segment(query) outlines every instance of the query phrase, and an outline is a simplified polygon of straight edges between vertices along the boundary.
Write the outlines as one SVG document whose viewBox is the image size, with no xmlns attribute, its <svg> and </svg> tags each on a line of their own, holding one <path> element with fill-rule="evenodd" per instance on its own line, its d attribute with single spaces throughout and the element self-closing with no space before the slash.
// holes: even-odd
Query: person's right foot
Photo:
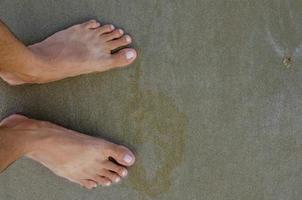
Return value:
<svg viewBox="0 0 302 200">
<path fill-rule="evenodd" d="M 95 72 L 101 72 L 115 68 L 129 65 L 136 59 L 137 55 L 136 51 L 130 48 L 122 49 L 115 53 L 111 52 L 115 50 L 130 44 L 132 40 L 129 35 L 124 35 L 124 31 L 120 29 L 115 29 L 113 25 L 105 25 L 101 26 L 96 20 L 91 20 L 81 24 L 75 25 L 65 30 L 58 32 L 41 42 L 30 46 L 28 48 L 33 56 L 27 59 L 33 59 L 36 64 L 28 67 L 24 67 L 16 69 L 4 70 L 0 71 L 0 76 L 6 81 L 12 85 L 17 85 L 27 83 L 44 83 L 84 74 Z"/>
<path fill-rule="evenodd" d="M 135 158 L 132 152 L 124 146 L 114 144 L 107 141 L 89 136 L 70 130 L 64 128 L 48 122 L 41 121 L 30 119 L 21 115 L 13 115 L 1 121 L 0 127 L 20 132 L 25 131 L 31 131 L 38 138 L 34 144 L 28 144 L 30 151 L 25 155 L 28 157 L 42 164 L 59 176 L 63 177 L 71 181 L 79 184 L 89 189 L 96 187 L 98 185 L 109 186 L 111 183 L 118 182 L 127 175 L 127 167 L 131 166 L 135 162 Z"/>
</svg>

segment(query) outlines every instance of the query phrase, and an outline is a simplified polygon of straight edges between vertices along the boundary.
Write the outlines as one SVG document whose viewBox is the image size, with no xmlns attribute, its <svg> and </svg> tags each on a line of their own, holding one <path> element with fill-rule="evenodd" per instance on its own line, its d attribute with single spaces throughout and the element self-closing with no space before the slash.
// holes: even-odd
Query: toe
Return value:
<svg viewBox="0 0 302 200">
<path fill-rule="evenodd" d="M 122 177 L 123 177 L 127 176 L 128 172 L 126 168 L 117 164 L 116 164 L 111 161 L 107 160 L 107 162 L 106 160 L 104 164 L 103 162 L 103 167 L 108 170 L 111 171 L 115 172 L 117 174 Z"/>
<path fill-rule="evenodd" d="M 116 183 L 120 182 L 121 178 L 118 174 L 115 173 L 105 169 L 102 169 L 99 173 L 100 176 L 108 178 L 111 182 L 115 182 Z"/>
<path fill-rule="evenodd" d="M 96 181 L 99 185 L 106 186 L 110 186 L 112 182 L 111 181 L 111 180 L 107 178 L 102 176 L 97 175 L 94 177 L 95 183 Z"/>
<path fill-rule="evenodd" d="M 88 189 L 92 189 L 97 187 L 97 183 L 95 181 L 91 180 L 90 180 L 84 179 L 86 180 L 81 180 L 79 181 L 81 186 L 82 186 Z"/>
<path fill-rule="evenodd" d="M 110 56 L 109 61 L 110 65 L 114 67 L 122 67 L 126 66 L 130 64 L 136 59 L 137 55 L 136 51 L 133 49 L 127 48 L 122 50 L 121 50 L 116 53 L 115 53 Z"/>
<path fill-rule="evenodd" d="M 118 163 L 125 166 L 129 166 L 133 165 L 135 161 L 135 157 L 133 153 L 127 148 L 123 146 L 119 145 L 112 144 L 108 151 L 109 153 L 108 157 L 110 157 L 112 158 Z"/>
<path fill-rule="evenodd" d="M 100 25 L 100 23 L 93 19 L 91 20 L 90 20 L 82 24 L 85 28 L 92 29 L 98 28 Z"/>
<path fill-rule="evenodd" d="M 124 34 L 124 31 L 120 29 L 117 29 L 115 30 L 110 33 L 105 34 L 101 35 L 101 39 L 104 41 L 108 41 L 119 38 Z"/>
<path fill-rule="evenodd" d="M 96 30 L 99 35 L 102 35 L 103 34 L 112 32 L 115 28 L 113 25 L 109 24 L 105 25 L 100 27 Z"/>
<path fill-rule="evenodd" d="M 113 50 L 127 45 L 131 43 L 132 40 L 130 36 L 128 35 L 126 35 L 121 38 L 114 40 L 108 42 L 108 44 L 111 50 Z"/>
</svg>

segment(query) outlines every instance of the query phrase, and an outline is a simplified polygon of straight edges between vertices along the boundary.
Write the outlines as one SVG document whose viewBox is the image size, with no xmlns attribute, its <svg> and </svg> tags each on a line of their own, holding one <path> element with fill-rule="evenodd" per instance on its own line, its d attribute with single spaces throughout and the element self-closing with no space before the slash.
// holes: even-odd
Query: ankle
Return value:
<svg viewBox="0 0 302 200">
<path fill-rule="evenodd" d="M 28 47 L 24 50 L 23 55 L 24 58 L 22 64 L 16 66 L 11 68 L 2 70 L 4 72 L 13 74 L 13 76 L 20 80 L 23 83 L 41 83 L 42 81 L 42 77 L 41 75 L 43 74 L 45 70 L 43 69 L 47 68 L 47 64 L 36 52 L 32 51 L 30 47 Z"/>
<path fill-rule="evenodd" d="M 32 150 L 35 145 L 33 145 L 38 139 L 38 137 L 34 136 L 31 131 L 25 130 L 14 130 L 13 128 L 1 127 L 0 128 L 0 146 L 1 144 L 0 153 L 1 157 L 0 158 L 0 172 L 1 172 L 5 169 L 12 163 L 28 153 L 32 151 Z"/>
<path fill-rule="evenodd" d="M 32 50 L 30 45 L 28 48 L 29 54 L 31 61 L 28 63 L 24 74 L 21 75 L 23 75 L 22 79 L 27 83 L 41 83 L 43 78 L 42 75 L 45 74 L 45 69 L 47 69 L 49 65 L 48 64 L 45 59 L 38 54 L 37 52 Z"/>
</svg>

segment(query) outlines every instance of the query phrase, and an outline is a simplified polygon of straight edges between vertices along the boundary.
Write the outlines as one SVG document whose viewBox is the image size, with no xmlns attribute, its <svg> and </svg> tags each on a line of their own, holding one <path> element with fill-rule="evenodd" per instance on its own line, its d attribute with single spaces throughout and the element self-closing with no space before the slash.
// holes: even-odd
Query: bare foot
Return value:
<svg viewBox="0 0 302 200">
<path fill-rule="evenodd" d="M 113 25 L 105 25 L 101 26 L 100 23 L 95 20 L 91 20 L 82 24 L 75 25 L 65 30 L 58 32 L 41 42 L 27 47 L 33 54 L 33 58 L 36 59 L 38 64 L 29 68 L 21 73 L 18 73 L 18 69 L 13 72 L 1 71 L 0 76 L 10 84 L 15 85 L 26 83 L 44 83 L 84 74 L 95 72 L 102 72 L 114 68 L 126 66 L 130 64 L 136 59 L 137 55 L 136 50 L 129 48 L 122 49 L 115 53 L 111 52 L 115 50 L 130 44 L 132 40 L 129 35 L 124 35 L 124 31 L 120 29 L 115 29 Z"/>
<path fill-rule="evenodd" d="M 3 120 L 0 124 L 0 128 L 8 128 L 15 131 L 29 130 L 36 134 L 39 139 L 34 144 L 29 144 L 31 147 L 26 156 L 44 165 L 57 175 L 79 184 L 89 189 L 96 187 L 98 185 L 109 186 L 111 183 L 118 182 L 127 175 L 127 166 L 133 165 L 135 158 L 132 152 L 124 146 L 117 145 L 104 140 L 92 137 L 70 130 L 64 128 L 48 122 L 30 119 L 21 115 L 13 115 Z M 116 162 L 112 161 L 113 158 Z"/>
</svg>

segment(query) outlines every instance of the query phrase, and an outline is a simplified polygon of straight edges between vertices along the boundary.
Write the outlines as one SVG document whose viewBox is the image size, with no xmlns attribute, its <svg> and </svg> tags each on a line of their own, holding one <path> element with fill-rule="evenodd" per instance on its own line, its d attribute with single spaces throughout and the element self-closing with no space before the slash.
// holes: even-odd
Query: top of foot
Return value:
<svg viewBox="0 0 302 200">
<path fill-rule="evenodd" d="M 127 167 L 131 166 L 135 162 L 135 158 L 132 152 L 124 146 L 114 144 L 105 140 L 89 136 L 73 131 L 64 128 L 51 123 L 27 118 L 21 115 L 13 115 L 3 120 L 0 124 L 0 128 L 7 128 L 13 131 L 20 131 L 24 130 L 31 131 L 37 136 L 37 141 L 30 145 L 30 148 L 26 154 L 26 156 L 42 164 L 59 176 L 63 177 L 71 181 L 79 184 L 89 189 L 96 187 L 97 185 L 108 186 L 119 181 L 127 175 Z"/>
<path fill-rule="evenodd" d="M 125 48 L 115 53 L 111 52 L 132 43 L 132 39 L 129 35 L 125 35 L 123 30 L 115 28 L 114 26 L 109 24 L 100 26 L 100 23 L 95 20 L 89 20 L 91 21 L 69 27 L 65 30 L 58 32 L 41 42 L 30 46 L 27 48 L 34 54 L 34 58 L 38 60 L 39 66 L 32 66 L 28 72 L 17 73 L 7 73 L 4 71 L 0 73 L 1 77 L 12 85 L 27 83 L 44 83 L 84 74 L 95 72 L 101 72 L 115 68 L 129 65 L 136 59 L 137 55 L 136 50 L 129 48 Z"/>
</svg>

